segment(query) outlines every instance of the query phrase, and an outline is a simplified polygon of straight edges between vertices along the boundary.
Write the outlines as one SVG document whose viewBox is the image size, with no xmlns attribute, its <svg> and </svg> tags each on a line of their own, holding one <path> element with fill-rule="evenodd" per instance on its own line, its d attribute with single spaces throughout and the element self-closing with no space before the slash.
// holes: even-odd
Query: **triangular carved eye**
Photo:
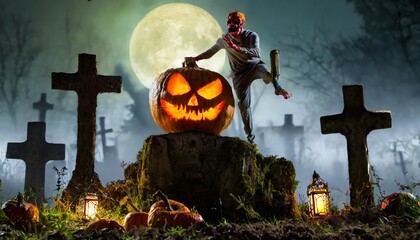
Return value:
<svg viewBox="0 0 420 240">
<path fill-rule="evenodd" d="M 223 86 L 221 81 L 219 80 L 221 79 L 216 79 L 210 83 L 200 88 L 197 92 L 200 96 L 208 100 L 212 99 L 218 96 L 222 93 L 223 89 Z"/>
<path fill-rule="evenodd" d="M 167 87 L 167 91 L 172 95 L 182 95 L 188 93 L 191 89 L 191 88 L 189 84 L 185 78 L 179 73 L 175 72 L 176 73 L 173 73 L 168 82 Z"/>
</svg>

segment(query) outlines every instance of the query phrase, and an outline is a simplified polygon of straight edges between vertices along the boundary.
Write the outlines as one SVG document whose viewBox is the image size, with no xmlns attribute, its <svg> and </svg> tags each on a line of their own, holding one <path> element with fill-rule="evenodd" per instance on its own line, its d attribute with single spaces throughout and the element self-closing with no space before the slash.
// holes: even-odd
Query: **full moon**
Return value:
<svg viewBox="0 0 420 240">
<path fill-rule="evenodd" d="M 171 3 L 156 8 L 148 13 L 137 25 L 132 35 L 130 42 L 130 60 L 132 68 L 140 82 L 146 87 L 150 88 L 155 78 L 168 69 L 181 67 L 185 57 L 193 57 L 213 46 L 216 41 L 222 34 L 222 30 L 219 24 L 209 13 L 202 9 L 191 4 L 179 3 Z M 220 51 L 210 59 L 197 62 L 200 67 L 221 73 L 225 60 L 225 51 Z"/>
</svg>

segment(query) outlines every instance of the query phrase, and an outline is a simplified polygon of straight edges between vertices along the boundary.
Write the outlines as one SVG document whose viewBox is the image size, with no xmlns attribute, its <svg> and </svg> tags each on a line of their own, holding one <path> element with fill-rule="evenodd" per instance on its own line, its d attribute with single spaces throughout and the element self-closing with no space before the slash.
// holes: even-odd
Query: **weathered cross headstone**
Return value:
<svg viewBox="0 0 420 240">
<path fill-rule="evenodd" d="M 39 121 L 41 122 L 45 122 L 46 118 L 46 114 L 47 110 L 52 110 L 54 107 L 54 105 L 47 102 L 46 99 L 46 93 L 42 93 L 41 96 L 40 100 L 38 102 L 34 102 L 33 105 L 33 109 L 37 109 L 39 112 Z"/>
<path fill-rule="evenodd" d="M 44 202 L 45 168 L 46 163 L 51 160 L 64 160 L 65 156 L 65 144 L 53 144 L 46 142 L 45 137 L 46 126 L 45 122 L 29 122 L 27 132 L 27 141 L 20 143 L 8 143 L 6 156 L 7 158 L 22 159 L 25 163 L 26 167 L 25 180 L 25 189 L 31 188 L 36 191 L 35 204 L 41 204 Z"/>
<path fill-rule="evenodd" d="M 377 129 L 388 128 L 392 126 L 391 111 L 371 111 L 366 109 L 364 105 L 363 90 L 362 85 L 348 85 L 343 86 L 344 108 L 341 114 L 320 117 L 322 134 L 340 133 L 346 137 L 347 141 L 347 146 L 349 170 L 350 194 L 350 203 L 352 207 L 357 209 L 369 207 L 374 205 L 373 189 L 371 183 L 368 149 L 366 138 L 370 131 Z"/>
<path fill-rule="evenodd" d="M 105 126 L 105 117 L 100 117 L 100 131 L 97 132 L 97 134 L 99 134 L 101 138 L 102 146 L 105 153 L 105 148 L 107 147 L 106 140 L 106 133 L 112 133 L 113 131 L 113 129 L 106 129 Z"/>
<path fill-rule="evenodd" d="M 406 176 L 407 172 L 406 163 L 411 163 L 411 161 L 406 161 L 404 158 L 403 153 L 401 150 L 397 150 L 397 144 L 394 142 L 393 150 L 392 151 L 394 155 L 394 159 L 395 165 L 400 166 L 405 180 L 407 183 L 408 181 Z"/>
<path fill-rule="evenodd" d="M 274 133 L 278 134 L 281 138 L 283 143 L 283 147 L 285 152 L 283 157 L 291 160 L 296 161 L 295 150 L 295 145 L 296 139 L 303 135 L 304 127 L 302 126 L 298 126 L 294 125 L 293 120 L 293 114 L 285 114 L 284 122 L 285 123 L 281 126 L 260 127 L 255 131 L 263 133 L 259 135 L 261 135 L 265 144 L 265 137 L 266 133 Z"/>
<path fill-rule="evenodd" d="M 304 127 L 302 126 L 297 126 L 293 124 L 293 115 L 291 114 L 285 114 L 285 119 L 284 124 L 281 128 L 282 135 L 284 136 L 285 147 L 286 151 L 286 158 L 288 157 L 293 160 L 296 160 L 295 153 L 295 142 L 297 138 L 302 136 L 303 135 Z"/>
<path fill-rule="evenodd" d="M 67 187 L 63 193 L 63 200 L 68 201 L 74 206 L 80 197 L 88 191 L 97 191 L 103 187 L 101 184 L 97 174 L 94 170 L 94 158 L 96 134 L 96 117 L 97 95 L 106 92 L 114 92 L 121 93 L 122 78 L 118 76 L 106 76 L 98 75 L 96 65 L 96 56 L 87 54 L 79 54 L 78 72 L 74 73 L 52 73 L 52 89 L 71 90 L 76 92 L 78 96 L 78 120 L 76 165 L 71 178 Z"/>
<path fill-rule="evenodd" d="M 98 172 L 101 173 L 100 176 L 101 181 L 105 183 L 109 183 L 116 178 L 123 178 L 123 172 L 118 155 L 118 151 L 116 146 L 108 146 L 106 142 L 106 133 L 110 133 L 114 131 L 111 129 L 106 129 L 105 124 L 105 117 L 100 117 L 100 131 L 97 132 L 101 137 L 103 153 L 103 162 L 98 162 L 96 166 L 95 166 Z M 108 173 L 112 172 L 112 174 Z"/>
</svg>

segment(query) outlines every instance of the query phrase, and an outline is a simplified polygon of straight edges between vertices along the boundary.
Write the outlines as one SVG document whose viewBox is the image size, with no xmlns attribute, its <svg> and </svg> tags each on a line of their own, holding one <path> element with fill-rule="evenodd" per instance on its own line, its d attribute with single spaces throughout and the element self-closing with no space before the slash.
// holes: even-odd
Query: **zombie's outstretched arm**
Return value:
<svg viewBox="0 0 420 240">
<path fill-rule="evenodd" d="M 237 45 L 230 39 L 225 35 L 224 34 L 223 39 L 228 45 L 228 46 L 232 48 L 236 51 L 241 53 L 246 54 L 251 57 L 260 57 L 259 38 L 258 34 L 254 33 L 251 33 L 248 38 L 250 39 L 251 46 L 250 48 L 242 47 L 241 47 Z"/>
<path fill-rule="evenodd" d="M 208 59 L 212 57 L 215 54 L 221 49 L 223 48 L 222 40 L 219 38 L 213 46 L 204 52 L 200 54 L 195 57 L 193 57 L 194 61 L 198 61 L 204 59 Z"/>
<path fill-rule="evenodd" d="M 224 42 L 225 40 L 227 44 L 231 49 L 232 47 L 235 51 L 239 52 L 242 52 L 242 48 L 238 46 L 230 39 L 225 35 L 223 37 Z"/>
</svg>

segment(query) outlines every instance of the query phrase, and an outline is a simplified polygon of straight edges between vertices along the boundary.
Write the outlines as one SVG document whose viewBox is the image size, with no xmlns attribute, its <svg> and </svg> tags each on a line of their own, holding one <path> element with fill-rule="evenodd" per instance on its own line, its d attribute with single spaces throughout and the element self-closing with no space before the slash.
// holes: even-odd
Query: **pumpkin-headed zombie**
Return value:
<svg viewBox="0 0 420 240">
<path fill-rule="evenodd" d="M 232 74 L 234 88 L 238 99 L 238 104 L 241 114 L 245 132 L 247 135 L 248 141 L 253 142 L 255 137 L 252 132 L 253 129 L 250 108 L 251 101 L 250 84 L 256 79 L 262 79 L 267 84 L 272 83 L 274 87 L 276 95 L 281 95 L 286 99 L 290 98 L 292 94 L 281 87 L 279 83 L 277 74 L 271 74 L 266 65 L 260 58 L 259 37 L 257 33 L 244 29 L 245 21 L 245 15 L 237 10 L 228 14 L 227 22 L 228 33 L 222 35 L 211 48 L 195 57 L 191 58 L 195 61 L 203 59 L 207 59 L 211 57 L 221 49 L 225 49 L 227 53 Z"/>
</svg>

